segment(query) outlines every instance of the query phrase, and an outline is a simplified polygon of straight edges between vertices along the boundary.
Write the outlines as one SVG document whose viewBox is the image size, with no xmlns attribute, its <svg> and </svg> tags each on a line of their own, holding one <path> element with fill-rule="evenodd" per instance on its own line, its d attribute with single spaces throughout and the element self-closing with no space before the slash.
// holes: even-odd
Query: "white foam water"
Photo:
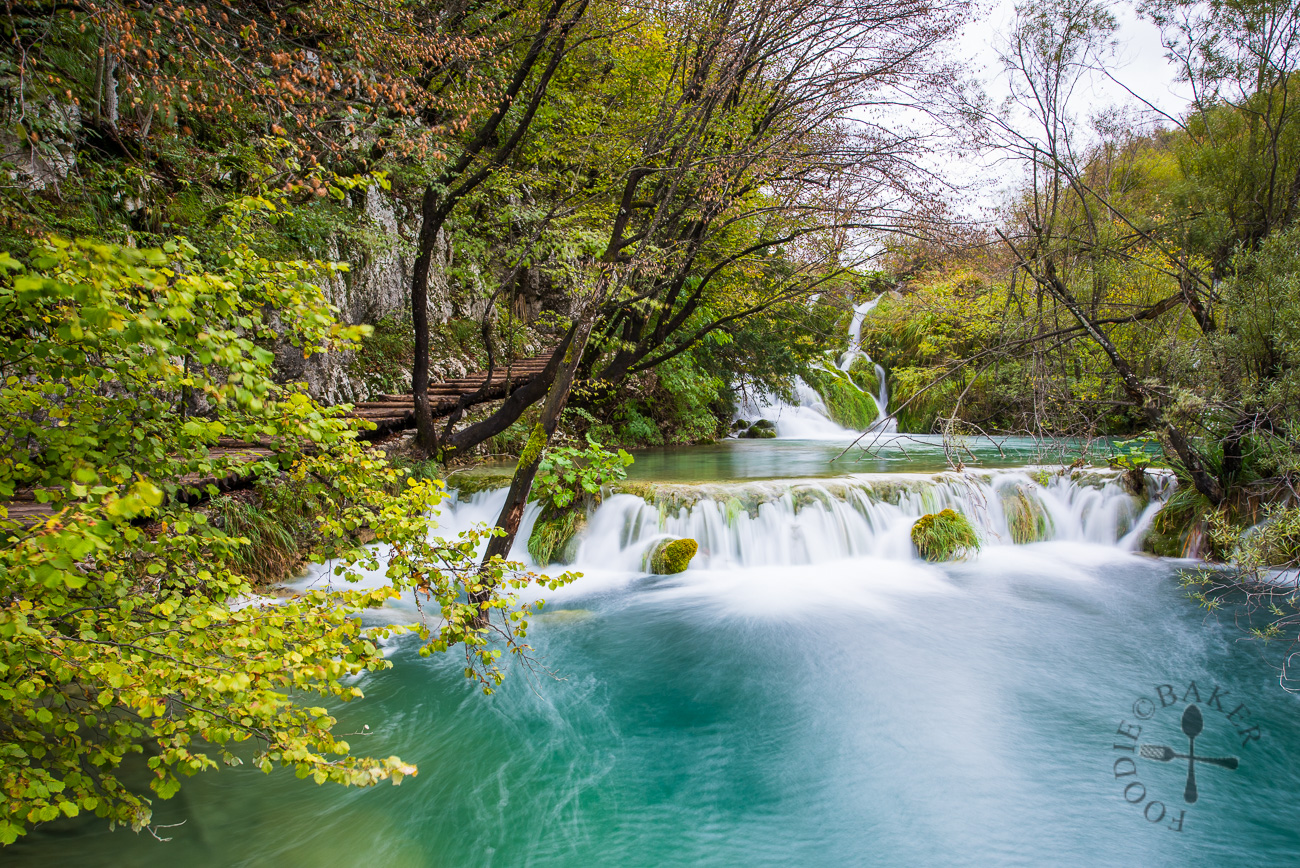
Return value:
<svg viewBox="0 0 1300 868">
<path fill-rule="evenodd" d="M 1156 511 L 1174 485 L 1170 475 L 1150 475 L 1145 497 L 1136 497 L 1123 486 L 1119 474 L 1103 471 L 1068 473 L 1029 468 L 1017 470 L 947 472 L 936 474 L 863 474 L 828 480 L 788 480 L 734 484 L 656 485 L 647 495 L 613 494 L 592 511 L 572 569 L 640 575 L 645 555 L 665 538 L 694 538 L 701 546 L 690 569 L 729 569 L 807 565 L 864 557 L 906 561 L 917 559 L 910 538 L 911 527 L 921 515 L 951 508 L 972 520 L 984 547 L 1016 544 L 1013 524 L 1029 520 L 1032 540 L 1086 543 L 1127 551 L 1137 551 Z M 447 537 L 476 524 L 493 522 L 503 502 L 504 490 L 482 492 L 448 506 L 441 517 L 439 533 Z M 528 563 L 526 542 L 537 513 L 535 504 L 526 511 L 511 557 Z"/>
</svg>

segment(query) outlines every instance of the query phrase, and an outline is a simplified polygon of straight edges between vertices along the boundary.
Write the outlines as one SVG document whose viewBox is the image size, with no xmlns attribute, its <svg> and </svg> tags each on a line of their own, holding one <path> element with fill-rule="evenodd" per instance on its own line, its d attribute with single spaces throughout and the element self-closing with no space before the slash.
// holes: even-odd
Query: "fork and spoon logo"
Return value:
<svg viewBox="0 0 1300 868">
<path fill-rule="evenodd" d="M 1186 763 L 1186 777 L 1182 801 L 1188 806 L 1195 805 L 1204 795 L 1198 785 L 1198 772 L 1208 768 L 1236 771 L 1241 763 L 1237 756 L 1211 756 L 1197 753 L 1197 741 L 1207 729 L 1207 714 L 1213 731 L 1220 736 L 1233 731 L 1243 749 L 1262 738 L 1263 733 L 1248 707 L 1221 686 L 1190 681 L 1178 688 L 1169 683 L 1156 685 L 1154 696 L 1140 696 L 1131 704 L 1131 715 L 1121 720 L 1113 738 L 1112 769 L 1115 781 L 1121 786 L 1124 801 L 1140 810 L 1144 818 L 1153 825 L 1164 825 L 1176 832 L 1183 832 L 1187 809 L 1172 800 L 1169 804 L 1154 797 L 1146 784 L 1153 783 L 1146 775 L 1156 766 L 1139 766 L 1138 760 L 1160 763 Z M 1150 734 L 1143 738 L 1144 730 L 1155 729 L 1168 731 L 1167 715 L 1177 714 L 1181 707 L 1181 732 L 1187 741 L 1185 750 L 1180 744 L 1149 743 Z"/>
<path fill-rule="evenodd" d="M 1164 762 L 1168 762 L 1178 759 L 1187 761 L 1187 777 L 1184 792 L 1184 801 L 1188 804 L 1196 803 L 1199 796 L 1196 779 L 1196 766 L 1198 762 L 1217 766 L 1231 770 L 1237 770 L 1239 762 L 1237 757 L 1216 757 L 1198 756 L 1195 752 L 1195 740 L 1204 729 L 1204 719 L 1199 707 L 1190 703 L 1184 710 L 1181 721 L 1181 729 L 1188 739 L 1187 754 L 1178 753 L 1170 746 L 1144 744 L 1140 746 L 1139 753 L 1142 758 Z"/>
</svg>

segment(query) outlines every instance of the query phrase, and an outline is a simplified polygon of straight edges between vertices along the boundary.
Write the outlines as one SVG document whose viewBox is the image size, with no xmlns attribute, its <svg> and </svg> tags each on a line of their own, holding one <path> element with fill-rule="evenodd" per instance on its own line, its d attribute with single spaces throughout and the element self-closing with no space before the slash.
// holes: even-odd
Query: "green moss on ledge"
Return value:
<svg viewBox="0 0 1300 868">
<path fill-rule="evenodd" d="M 836 370 L 816 369 L 809 372 L 807 381 L 820 395 L 831 419 L 840 426 L 854 430 L 866 430 L 878 417 L 877 403 L 872 396 L 858 387 L 846 373 Z"/>
<path fill-rule="evenodd" d="M 698 543 L 693 539 L 664 540 L 653 548 L 647 558 L 649 572 L 658 575 L 669 575 L 684 572 L 698 550 Z"/>
</svg>

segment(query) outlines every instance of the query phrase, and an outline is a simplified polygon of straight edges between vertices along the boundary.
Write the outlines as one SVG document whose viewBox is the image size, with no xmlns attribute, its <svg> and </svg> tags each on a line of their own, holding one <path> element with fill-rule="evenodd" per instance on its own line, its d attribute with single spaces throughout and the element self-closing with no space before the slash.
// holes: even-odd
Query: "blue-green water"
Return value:
<svg viewBox="0 0 1300 868">
<path fill-rule="evenodd" d="M 740 866 L 1300 866 L 1300 700 L 1278 686 L 1275 653 L 1243 640 L 1233 624 L 1210 621 L 1184 597 L 1173 565 L 1094 543 L 1047 542 L 1027 546 L 989 545 L 971 562 L 935 567 L 904 558 L 864 557 L 730 569 L 694 569 L 673 578 L 599 572 L 560 595 L 529 635 L 550 673 L 516 671 L 497 695 L 485 698 L 464 681 L 456 658 L 421 659 L 408 644 L 394 648 L 394 669 L 365 679 L 366 700 L 341 709 L 341 727 L 357 749 L 416 762 L 421 772 L 398 787 L 346 790 L 240 768 L 190 778 L 177 799 L 156 806 L 159 836 L 107 831 L 93 823 L 49 828 L 3 853 L 4 864 L 103 866 Z M 1185 803 L 1186 762 L 1146 760 L 1127 747 L 1152 743 L 1187 750 L 1179 715 L 1198 698 L 1206 721 L 1196 754 L 1239 757 L 1239 769 L 1198 766 L 1199 800 Z M 1136 742 L 1117 732 L 1122 723 L 1144 726 Z M 1143 798 L 1127 803 L 1125 787 L 1137 781 Z"/>
</svg>

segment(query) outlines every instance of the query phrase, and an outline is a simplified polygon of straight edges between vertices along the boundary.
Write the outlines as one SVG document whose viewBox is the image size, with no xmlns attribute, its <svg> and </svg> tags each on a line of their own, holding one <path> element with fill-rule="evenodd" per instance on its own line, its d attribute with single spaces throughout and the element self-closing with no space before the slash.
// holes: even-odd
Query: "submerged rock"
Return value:
<svg viewBox="0 0 1300 868">
<path fill-rule="evenodd" d="M 658 575 L 668 575 L 680 573 L 686 570 L 690 562 L 698 550 L 698 543 L 693 539 L 686 539 L 665 540 L 656 545 L 647 556 L 645 565 L 649 572 Z"/>
<path fill-rule="evenodd" d="M 460 499 L 466 499 L 480 492 L 510 487 L 513 476 L 513 468 L 466 468 L 454 470 L 446 474 L 443 480 L 447 489 L 457 491 Z"/>
</svg>

